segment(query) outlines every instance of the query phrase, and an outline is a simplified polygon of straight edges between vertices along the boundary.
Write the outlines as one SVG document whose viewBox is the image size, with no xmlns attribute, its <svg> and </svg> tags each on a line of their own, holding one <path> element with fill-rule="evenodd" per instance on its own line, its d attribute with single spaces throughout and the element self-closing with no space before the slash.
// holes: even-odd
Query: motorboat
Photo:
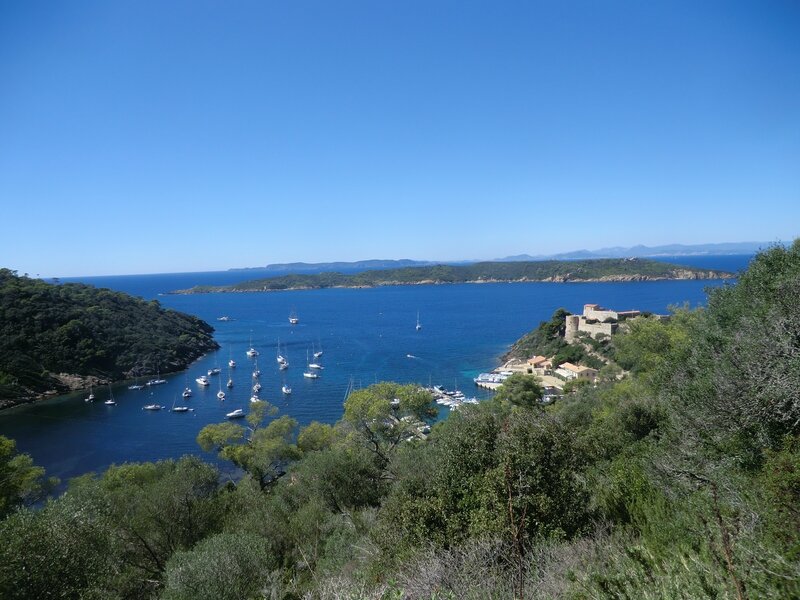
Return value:
<svg viewBox="0 0 800 600">
<path fill-rule="evenodd" d="M 288 385 L 284 384 L 281 389 L 283 394 L 288 395 L 289 395 L 292 393 L 292 389 Z"/>
<path fill-rule="evenodd" d="M 162 406 L 157 404 L 148 404 L 143 407 L 143 410 L 154 411 L 161 410 Z"/>
<path fill-rule="evenodd" d="M 235 409 L 234 411 L 225 414 L 228 419 L 241 418 L 245 416 L 243 409 Z"/>
<path fill-rule="evenodd" d="M 206 375 L 202 375 L 196 379 L 196 382 L 202 386 L 208 386 L 211 384 L 210 383 L 207 376 Z"/>
</svg>

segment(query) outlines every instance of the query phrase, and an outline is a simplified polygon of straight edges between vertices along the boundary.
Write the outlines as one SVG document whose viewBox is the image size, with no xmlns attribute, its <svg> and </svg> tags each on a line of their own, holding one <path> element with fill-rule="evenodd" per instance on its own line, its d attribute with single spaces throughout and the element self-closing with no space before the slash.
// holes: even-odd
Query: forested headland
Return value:
<svg viewBox="0 0 800 600">
<path fill-rule="evenodd" d="M 244 426 L 229 422 L 205 427 L 198 437 L 198 447 L 242 468 L 240 481 L 222 481 L 216 468 L 191 455 L 176 461 L 122 465 L 72 480 L 66 492 L 36 508 L 29 506 L 47 490 L 44 474 L 7 442 L 0 444 L 0 580 L 1 598 L 321 599 L 646 598 L 800 598 L 800 243 L 761 252 L 735 283 L 711 290 L 704 309 L 676 309 L 669 320 L 634 318 L 604 349 L 629 375 L 581 387 L 547 407 L 537 400 L 542 393 L 532 375 L 511 376 L 492 400 L 459 409 L 426 434 L 419 424 L 432 416 L 429 394 L 417 387 L 384 382 L 352 393 L 345 402 L 343 418 L 334 425 L 315 423 L 298 430 L 297 423 L 264 403 L 255 404 Z"/>
<path fill-rule="evenodd" d="M 571 261 L 485 262 L 466 265 L 442 265 L 375 270 L 352 274 L 329 272 L 314 274 L 297 274 L 253 280 L 229 286 L 197 286 L 187 290 L 179 290 L 172 293 L 191 293 L 269 291 L 347 287 L 355 288 L 394 285 L 548 281 L 557 282 L 606 281 L 637 281 L 671 279 L 724 279 L 733 277 L 731 273 L 715 270 L 700 269 L 639 258 L 622 259 L 602 259 Z"/>
<path fill-rule="evenodd" d="M 79 284 L 57 285 L 18 275 L 9 269 L 0 269 L 0 408 L 48 394 L 64 393 L 72 389 L 88 387 L 88 382 L 112 381 L 180 370 L 207 352 L 218 347 L 212 336 L 213 328 L 203 321 L 190 315 L 162 308 L 157 301 L 146 301 L 120 292 Z"/>
</svg>

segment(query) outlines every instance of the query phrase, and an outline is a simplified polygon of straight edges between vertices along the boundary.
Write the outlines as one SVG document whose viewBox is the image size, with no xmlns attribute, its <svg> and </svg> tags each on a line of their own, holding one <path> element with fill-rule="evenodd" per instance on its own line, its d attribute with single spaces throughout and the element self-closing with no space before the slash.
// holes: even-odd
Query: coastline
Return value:
<svg viewBox="0 0 800 600">
<path fill-rule="evenodd" d="M 163 295 L 185 295 L 219 293 L 254 293 L 296 291 L 323 289 L 371 289 L 381 287 L 421 285 L 489 284 L 498 283 L 613 283 L 663 281 L 705 280 L 710 281 L 735 279 L 736 274 L 711 271 L 694 271 L 686 270 L 675 276 L 649 275 L 634 274 L 628 275 L 611 275 L 589 278 L 580 278 L 567 275 L 559 275 L 539 279 L 526 277 L 513 279 L 483 278 L 460 281 L 448 281 L 428 279 L 410 282 L 396 281 L 377 282 L 371 285 L 304 285 L 270 288 L 265 287 L 257 288 L 238 288 L 234 286 L 205 286 L 167 292 Z"/>
</svg>

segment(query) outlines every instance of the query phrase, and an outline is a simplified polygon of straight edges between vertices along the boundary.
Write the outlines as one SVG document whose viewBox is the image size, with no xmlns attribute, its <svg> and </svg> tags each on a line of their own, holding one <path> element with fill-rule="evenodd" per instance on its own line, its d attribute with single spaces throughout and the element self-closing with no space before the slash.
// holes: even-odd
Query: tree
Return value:
<svg viewBox="0 0 800 600">
<path fill-rule="evenodd" d="M 197 442 L 204 451 L 216 450 L 221 458 L 232 462 L 246 471 L 255 478 L 262 490 L 283 474 L 288 463 L 300 457 L 300 451 L 293 442 L 297 421 L 285 415 L 270 422 L 266 427 L 262 426 L 264 419 L 275 414 L 278 410 L 266 402 L 251 403 L 251 413 L 246 417 L 252 428 L 248 429 L 230 422 L 205 426 L 198 435 Z"/>
<path fill-rule="evenodd" d="M 538 377 L 518 373 L 508 377 L 498 389 L 496 394 L 495 399 L 501 402 L 508 402 L 516 406 L 531 408 L 539 405 L 543 395 L 543 391 L 539 383 Z"/>
<path fill-rule="evenodd" d="M 59 481 L 55 478 L 45 479 L 45 470 L 41 467 L 35 466 L 30 455 L 16 452 L 16 444 L 13 440 L 0 435 L 0 519 L 17 507 L 34 503 L 44 497 Z"/>
<path fill-rule="evenodd" d="M 192 549 L 179 552 L 172 556 L 167 566 L 164 590 L 161 596 L 162 600 L 183 600 L 189 598 L 196 600 L 237 600 L 264 596 L 264 591 L 273 587 L 272 571 L 278 567 L 277 562 L 270 553 L 267 541 L 256 535 L 244 533 L 225 533 L 209 537 Z"/>
<path fill-rule="evenodd" d="M 430 393 L 416 385 L 403 385 L 387 382 L 381 382 L 351 393 L 345 403 L 344 421 L 350 425 L 362 438 L 370 450 L 378 456 L 384 469 L 389 465 L 390 457 L 400 442 L 415 434 L 415 422 L 433 418 L 436 414 Z"/>
<path fill-rule="evenodd" d="M 336 432 L 333 426 L 315 421 L 312 421 L 309 425 L 303 428 L 298 435 L 297 444 L 300 449 L 303 453 L 311 452 L 325 449 L 330 447 L 334 442 L 336 438 Z"/>
</svg>

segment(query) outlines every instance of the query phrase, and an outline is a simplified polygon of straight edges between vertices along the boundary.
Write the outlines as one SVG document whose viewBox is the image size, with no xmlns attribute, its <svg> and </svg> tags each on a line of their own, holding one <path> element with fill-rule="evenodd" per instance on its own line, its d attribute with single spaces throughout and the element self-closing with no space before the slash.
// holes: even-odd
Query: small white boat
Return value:
<svg viewBox="0 0 800 600">
<path fill-rule="evenodd" d="M 143 410 L 154 411 L 161 410 L 162 406 L 157 404 L 148 404 L 143 407 Z"/>
<path fill-rule="evenodd" d="M 221 370 L 220 368 L 216 367 L 215 368 L 209 369 L 207 373 L 210 376 L 216 375 L 220 374 Z"/>
<path fill-rule="evenodd" d="M 288 395 L 289 395 L 292 393 L 292 389 L 288 385 L 284 384 L 281 389 L 283 394 Z"/>
<path fill-rule="evenodd" d="M 229 389 L 233 387 L 234 385 L 234 383 L 232 379 L 230 377 L 226 385 Z"/>
<path fill-rule="evenodd" d="M 290 324 L 295 325 L 299 323 L 299 319 L 297 316 L 296 311 L 292 310 L 288 319 Z"/>
<path fill-rule="evenodd" d="M 253 347 L 252 338 L 252 334 L 250 337 L 250 341 L 249 348 L 246 352 L 246 356 L 249 358 L 254 358 L 252 357 L 258 356 L 259 352 Z"/>
<path fill-rule="evenodd" d="M 230 321 L 234 320 L 230 317 L 228 316 L 221 316 L 217 318 L 217 321 L 221 321 L 223 322 Z"/>
<path fill-rule="evenodd" d="M 417 318 L 416 325 L 415 327 L 416 331 L 420 331 L 422 328 L 419 318 L 419 310 L 417 313 Z"/>
<path fill-rule="evenodd" d="M 254 369 L 252 373 L 253 378 L 257 378 L 261 375 L 261 371 L 258 367 L 258 363 L 256 358 Z"/>
<path fill-rule="evenodd" d="M 207 376 L 206 375 L 202 375 L 196 379 L 196 382 L 202 386 L 208 386 L 211 384 L 210 383 Z"/>
<path fill-rule="evenodd" d="M 312 341 L 312 350 L 313 354 L 312 355 L 315 360 L 323 355 L 323 351 L 321 345 L 321 341 L 319 345 L 319 350 L 314 350 L 313 343 Z"/>
<path fill-rule="evenodd" d="M 235 410 L 226 414 L 226 417 L 230 419 L 239 418 L 241 418 L 245 416 L 243 409 L 235 409 Z"/>
<path fill-rule="evenodd" d="M 261 399 L 255 394 L 250 398 L 250 402 L 253 403 L 261 402 Z"/>
<path fill-rule="evenodd" d="M 228 363 L 228 365 L 230 368 L 234 368 L 236 367 L 236 363 L 235 360 L 231 359 L 230 359 Z"/>
<path fill-rule="evenodd" d="M 171 412 L 187 412 L 191 410 L 189 407 L 185 406 L 179 406 L 171 408 Z"/>
<path fill-rule="evenodd" d="M 94 395 L 92 390 L 92 386 L 90 384 L 90 391 L 89 395 L 85 398 L 85 402 L 93 402 L 95 399 L 95 395 Z"/>
<path fill-rule="evenodd" d="M 188 398 L 192 396 L 192 390 L 188 387 L 186 387 L 182 393 L 182 397 L 184 398 Z"/>
<path fill-rule="evenodd" d="M 311 365 L 308 361 L 309 360 L 308 355 L 308 350 L 307 352 L 307 370 L 303 373 L 303 377 L 311 379 L 314 379 L 319 378 L 319 374 L 314 371 L 311 370 Z"/>
<path fill-rule="evenodd" d="M 288 362 L 284 362 L 279 365 L 279 370 L 286 370 L 289 366 Z"/>
<path fill-rule="evenodd" d="M 116 402 L 113 396 L 113 392 L 109 383 L 109 397 L 104 403 L 104 404 L 109 405 L 116 405 Z"/>
<path fill-rule="evenodd" d="M 316 363 L 311 363 L 307 366 L 311 369 L 323 370 L 325 368 L 324 367 Z"/>
<path fill-rule="evenodd" d="M 219 400 L 224 400 L 226 395 L 224 391 L 220 390 L 219 392 L 218 390 L 217 396 Z"/>
<path fill-rule="evenodd" d="M 136 379 L 136 383 L 127 387 L 130 390 L 139 390 L 144 389 L 145 385 L 139 384 L 138 381 L 138 376 Z"/>
<path fill-rule="evenodd" d="M 155 378 L 148 381 L 146 385 L 148 386 L 152 386 L 166 384 L 167 380 L 159 378 Z"/>
<path fill-rule="evenodd" d="M 257 383 L 254 384 L 252 388 L 253 392 L 259 392 L 262 388 L 261 384 L 257 382 Z"/>
</svg>

